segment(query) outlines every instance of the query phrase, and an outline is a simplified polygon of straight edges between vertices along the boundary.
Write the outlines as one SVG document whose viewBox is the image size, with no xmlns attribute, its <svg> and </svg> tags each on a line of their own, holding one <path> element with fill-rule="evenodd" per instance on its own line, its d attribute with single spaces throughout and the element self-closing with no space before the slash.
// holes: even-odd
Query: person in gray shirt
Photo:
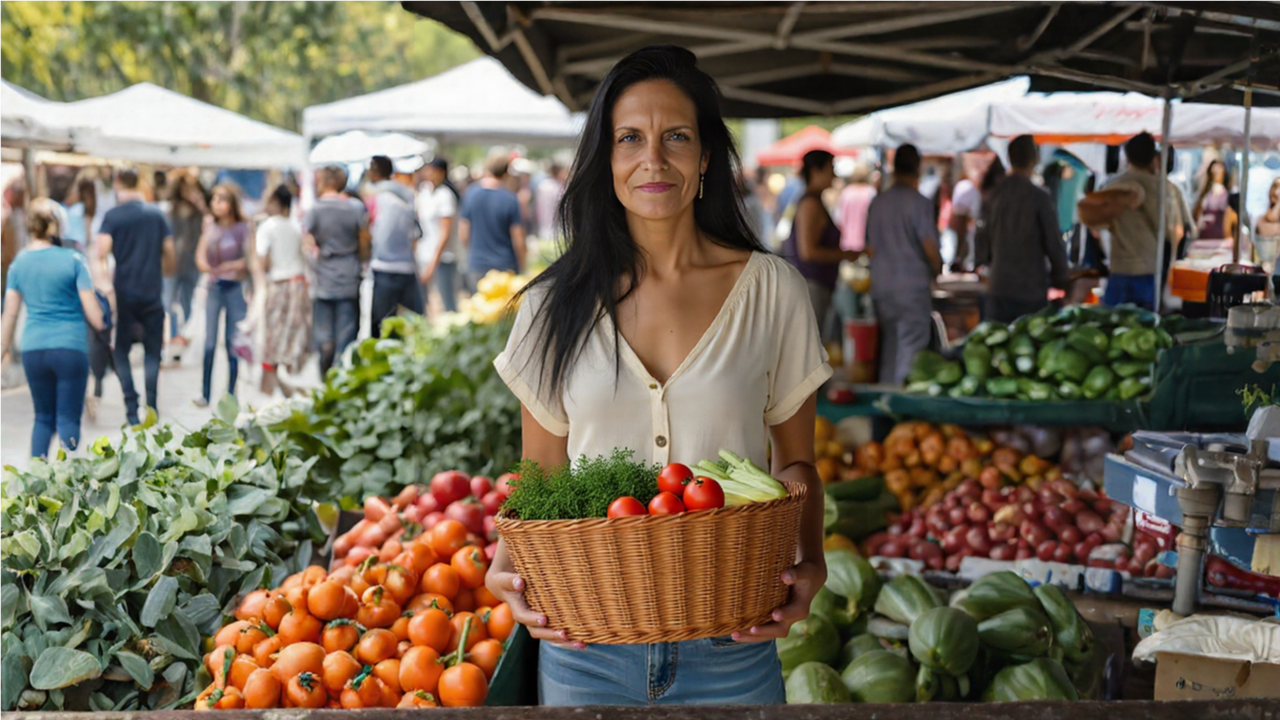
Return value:
<svg viewBox="0 0 1280 720">
<path fill-rule="evenodd" d="M 932 202 L 918 191 L 921 157 L 916 146 L 904 144 L 895 152 L 893 185 L 872 200 L 867 217 L 867 250 L 871 257 L 871 292 L 881 337 L 879 379 L 881 383 L 900 385 L 905 381 L 915 354 L 929 345 L 932 334 L 932 282 L 943 269 Z"/>
<path fill-rule="evenodd" d="M 1038 149 L 1031 135 L 1022 135 L 1012 140 L 1008 152 L 1011 168 L 1009 174 L 995 186 L 983 206 L 975 240 L 975 263 L 989 268 L 989 284 L 985 319 L 1001 323 L 1009 323 L 1024 315 L 1036 312 L 1047 306 L 1049 287 L 1066 290 L 1071 278 L 1064 244 L 1058 227 L 1056 210 L 1051 196 L 1031 180 L 1038 160 Z"/>
<path fill-rule="evenodd" d="M 417 282 L 416 242 L 420 235 L 415 213 L 414 190 L 392 179 L 393 168 L 391 160 L 385 156 L 374 156 L 366 175 L 371 184 L 365 203 L 369 213 L 372 257 L 370 264 L 374 279 L 371 313 L 371 326 L 375 335 L 380 336 L 382 321 L 395 314 L 397 307 L 403 306 L 412 312 L 422 314 L 423 302 Z"/>
<path fill-rule="evenodd" d="M 340 353 L 355 340 L 359 329 L 359 288 L 361 280 L 361 262 L 369 256 L 370 238 L 366 209 L 361 201 L 342 195 L 346 182 L 346 171 L 336 167 L 325 167 L 318 172 L 317 185 L 319 196 L 304 218 L 305 243 L 308 253 L 315 257 L 315 290 L 313 304 L 313 339 L 319 349 L 321 375 L 325 374 Z"/>
</svg>

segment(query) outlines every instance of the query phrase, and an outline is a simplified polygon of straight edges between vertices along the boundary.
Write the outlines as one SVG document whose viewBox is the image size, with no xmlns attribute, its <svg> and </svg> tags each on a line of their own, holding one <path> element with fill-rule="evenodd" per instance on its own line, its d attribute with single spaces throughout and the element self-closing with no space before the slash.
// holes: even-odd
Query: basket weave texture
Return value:
<svg viewBox="0 0 1280 720">
<path fill-rule="evenodd" d="M 784 482 L 789 497 L 758 503 L 682 514 L 602 519 L 524 521 L 501 515 L 496 522 L 518 574 L 525 580 L 528 606 L 547 617 L 547 627 L 567 631 L 570 640 L 593 644 L 634 644 L 683 641 L 725 635 L 771 621 L 771 611 L 787 603 L 789 592 L 780 575 L 795 563 L 801 515 L 808 488 L 801 483 Z"/>
</svg>

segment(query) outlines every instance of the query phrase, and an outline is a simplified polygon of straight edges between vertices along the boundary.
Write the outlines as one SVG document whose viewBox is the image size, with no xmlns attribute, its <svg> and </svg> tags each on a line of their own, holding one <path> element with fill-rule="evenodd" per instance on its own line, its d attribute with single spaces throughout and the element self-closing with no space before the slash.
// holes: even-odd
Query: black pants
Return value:
<svg viewBox="0 0 1280 720">
<path fill-rule="evenodd" d="M 381 337 L 381 325 L 383 320 L 394 315 L 398 306 L 403 306 L 411 311 L 419 314 L 423 313 L 423 301 L 416 275 L 409 273 L 393 273 L 374 271 L 374 281 L 371 314 L 372 312 L 371 324 L 376 335 Z"/>
<path fill-rule="evenodd" d="M 116 370 L 124 395 L 127 419 L 130 424 L 137 424 L 139 420 L 138 394 L 135 388 L 129 356 L 133 344 L 140 336 L 145 352 L 145 389 L 147 406 L 156 409 L 158 381 L 161 360 L 165 314 L 162 302 L 158 298 L 139 302 L 123 299 L 118 300 L 114 355 Z"/>
<path fill-rule="evenodd" d="M 101 398 L 103 391 L 103 381 L 108 370 L 114 371 L 114 365 L 110 343 L 110 327 L 100 332 L 88 326 L 87 330 L 88 340 L 88 351 L 89 365 L 94 382 L 93 391 L 94 397 Z"/>
<path fill-rule="evenodd" d="M 1048 305 L 1048 300 L 1029 301 L 990 296 L 986 297 L 985 320 L 1006 324 L 1012 322 L 1020 317 L 1038 312 Z"/>
</svg>

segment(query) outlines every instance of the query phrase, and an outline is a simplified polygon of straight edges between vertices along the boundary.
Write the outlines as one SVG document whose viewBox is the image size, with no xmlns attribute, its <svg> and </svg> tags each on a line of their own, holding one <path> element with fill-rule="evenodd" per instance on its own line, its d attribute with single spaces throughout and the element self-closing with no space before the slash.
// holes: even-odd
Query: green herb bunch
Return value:
<svg viewBox="0 0 1280 720">
<path fill-rule="evenodd" d="M 648 465 L 634 460 L 634 452 L 629 449 L 615 449 L 610 456 L 581 457 L 577 462 L 547 469 L 530 460 L 523 460 L 514 471 L 520 478 L 511 482 L 513 489 L 502 509 L 520 520 L 568 520 L 606 517 L 609 506 L 616 498 L 630 496 L 647 505 L 658 492 L 657 477 L 661 469 L 658 465 Z"/>
<path fill-rule="evenodd" d="M 1280 392 L 1274 386 L 1271 392 L 1265 391 L 1261 386 L 1254 384 L 1237 391 L 1237 395 L 1241 396 L 1246 419 L 1250 418 L 1257 410 L 1270 405 L 1280 405 Z"/>
</svg>

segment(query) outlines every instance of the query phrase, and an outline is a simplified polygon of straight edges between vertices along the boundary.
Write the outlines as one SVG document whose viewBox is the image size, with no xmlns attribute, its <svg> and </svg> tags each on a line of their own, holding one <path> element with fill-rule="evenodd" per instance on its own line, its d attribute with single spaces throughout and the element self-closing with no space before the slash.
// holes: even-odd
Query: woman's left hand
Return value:
<svg viewBox="0 0 1280 720">
<path fill-rule="evenodd" d="M 790 602 L 772 612 L 772 622 L 733 633 L 732 638 L 739 642 L 755 642 L 770 641 L 785 637 L 792 625 L 808 616 L 812 600 L 825 583 L 828 574 L 824 563 L 808 560 L 803 561 L 784 572 L 780 579 L 791 588 Z"/>
</svg>

